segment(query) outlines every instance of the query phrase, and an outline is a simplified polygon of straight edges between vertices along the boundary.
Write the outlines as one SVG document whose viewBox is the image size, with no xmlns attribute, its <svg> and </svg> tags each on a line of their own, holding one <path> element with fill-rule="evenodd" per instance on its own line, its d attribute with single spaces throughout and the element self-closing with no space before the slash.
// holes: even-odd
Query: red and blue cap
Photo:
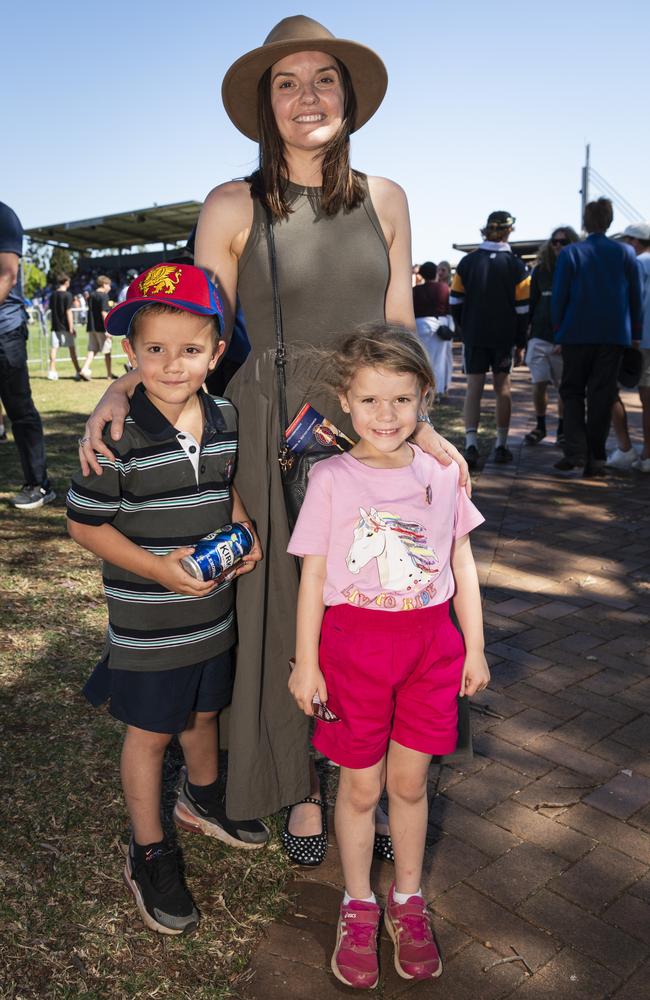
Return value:
<svg viewBox="0 0 650 1000">
<path fill-rule="evenodd" d="M 108 334 L 116 336 L 128 336 L 132 319 L 139 310 L 150 304 L 164 304 L 193 314 L 217 317 L 221 335 L 224 328 L 223 305 L 217 288 L 202 269 L 188 264 L 159 264 L 149 268 L 133 280 L 129 286 L 124 301 L 114 306 L 108 313 L 105 323 Z"/>
</svg>

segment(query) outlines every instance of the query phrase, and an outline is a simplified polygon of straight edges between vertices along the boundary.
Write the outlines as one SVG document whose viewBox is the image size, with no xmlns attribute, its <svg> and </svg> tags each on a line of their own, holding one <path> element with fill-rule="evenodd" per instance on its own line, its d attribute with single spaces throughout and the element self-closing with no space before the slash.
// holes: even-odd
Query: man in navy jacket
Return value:
<svg viewBox="0 0 650 1000">
<path fill-rule="evenodd" d="M 565 456 L 554 467 L 563 473 L 584 464 L 586 476 L 603 475 L 606 456 L 605 446 L 610 424 L 611 410 L 617 391 L 617 376 L 624 349 L 640 339 L 642 318 L 639 274 L 634 253 L 628 245 L 607 238 L 605 234 L 613 219 L 612 202 L 601 198 L 585 206 L 584 227 L 588 235 L 585 240 L 565 247 L 559 255 L 555 270 L 552 293 L 552 318 L 556 342 L 562 346 L 563 374 L 560 392 L 564 405 Z"/>
</svg>

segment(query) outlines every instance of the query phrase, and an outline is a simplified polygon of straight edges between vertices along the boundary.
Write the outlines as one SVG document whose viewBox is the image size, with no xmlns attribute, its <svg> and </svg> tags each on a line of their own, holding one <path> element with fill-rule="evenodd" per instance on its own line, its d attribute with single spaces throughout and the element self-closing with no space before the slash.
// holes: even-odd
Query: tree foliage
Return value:
<svg viewBox="0 0 650 1000">
<path fill-rule="evenodd" d="M 71 277 L 76 271 L 78 259 L 78 255 L 63 247 L 54 247 L 51 255 L 47 277 L 48 283 L 53 284 L 55 280 L 55 274 L 63 273 Z"/>
<path fill-rule="evenodd" d="M 27 298 L 32 299 L 37 292 L 45 287 L 47 280 L 46 273 L 42 270 L 31 261 L 26 261 L 23 265 L 23 287 L 24 293 Z"/>
</svg>

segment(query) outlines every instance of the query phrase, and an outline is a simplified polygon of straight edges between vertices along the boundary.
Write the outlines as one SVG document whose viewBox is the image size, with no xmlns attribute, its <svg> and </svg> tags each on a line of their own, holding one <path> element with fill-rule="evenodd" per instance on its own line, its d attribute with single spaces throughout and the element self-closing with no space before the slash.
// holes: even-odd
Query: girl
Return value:
<svg viewBox="0 0 650 1000">
<path fill-rule="evenodd" d="M 386 906 L 386 924 L 395 946 L 395 967 L 401 977 L 421 979 L 438 976 L 442 969 L 420 888 L 427 821 L 427 774 L 431 756 L 452 753 L 457 741 L 457 695 L 472 695 L 488 684 L 479 589 L 468 533 L 484 520 L 460 486 L 458 466 L 442 466 L 410 441 L 419 421 L 427 420 L 426 408 L 434 383 L 427 357 L 416 337 L 399 327 L 377 324 L 359 328 L 328 355 L 325 376 L 360 440 L 350 451 L 319 463 L 311 472 L 308 492 L 287 551 L 303 558 L 297 617 L 296 664 L 288 686 L 305 715 L 318 715 L 312 744 L 341 768 L 334 820 L 346 884 L 331 967 L 339 980 L 356 988 L 373 988 L 378 981 L 377 934 L 380 911 L 369 882 L 373 842 L 373 813 L 385 783 L 388 791 L 390 831 L 395 855 L 395 877 Z M 452 597 L 463 638 L 449 619 L 449 601 Z"/>
</svg>

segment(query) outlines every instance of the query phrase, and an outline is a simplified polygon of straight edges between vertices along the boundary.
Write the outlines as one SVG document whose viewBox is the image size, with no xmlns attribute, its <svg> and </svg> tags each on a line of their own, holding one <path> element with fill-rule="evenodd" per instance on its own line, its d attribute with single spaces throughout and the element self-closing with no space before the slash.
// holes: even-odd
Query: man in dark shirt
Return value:
<svg viewBox="0 0 650 1000">
<path fill-rule="evenodd" d="M 91 366 L 96 353 L 103 353 L 108 378 L 113 379 L 118 377 L 112 373 L 111 356 L 112 337 L 106 332 L 105 320 L 110 308 L 109 299 L 109 294 L 111 287 L 111 279 L 105 275 L 99 275 L 96 280 L 96 288 L 90 295 L 88 303 L 87 329 L 88 333 L 88 353 L 80 373 L 83 379 L 88 380 L 92 377 Z"/>
<path fill-rule="evenodd" d="M 522 261 L 513 255 L 508 242 L 515 220 L 508 212 L 496 211 L 489 214 L 486 226 L 481 230 L 484 240 L 477 250 L 468 254 L 459 262 L 452 284 L 450 302 L 455 323 L 461 327 L 467 383 L 464 411 L 466 442 L 465 456 L 470 468 L 475 468 L 479 458 L 477 433 L 480 417 L 480 408 L 486 373 L 491 368 L 496 401 L 497 440 L 494 461 L 500 463 L 510 462 L 513 456 L 507 445 L 511 413 L 510 371 L 515 347 L 520 351 L 525 347 L 530 279 Z"/>
<path fill-rule="evenodd" d="M 62 273 L 55 276 L 56 288 L 50 298 L 51 334 L 50 361 L 48 375 L 48 379 L 57 381 L 56 359 L 58 347 L 67 347 L 76 372 L 75 380 L 81 380 L 80 367 L 77 356 L 75 343 L 76 333 L 74 325 L 72 308 L 73 298 L 69 291 L 70 281 L 68 276 Z"/>
<path fill-rule="evenodd" d="M 56 494 L 51 488 L 47 473 L 42 423 L 32 399 L 27 362 L 27 314 L 24 303 L 20 273 L 20 260 L 22 256 L 23 229 L 15 212 L 0 201 L 0 399 L 12 423 L 13 434 L 20 458 L 25 482 L 21 490 L 10 502 L 19 509 L 35 509 L 55 499 Z"/>
</svg>

